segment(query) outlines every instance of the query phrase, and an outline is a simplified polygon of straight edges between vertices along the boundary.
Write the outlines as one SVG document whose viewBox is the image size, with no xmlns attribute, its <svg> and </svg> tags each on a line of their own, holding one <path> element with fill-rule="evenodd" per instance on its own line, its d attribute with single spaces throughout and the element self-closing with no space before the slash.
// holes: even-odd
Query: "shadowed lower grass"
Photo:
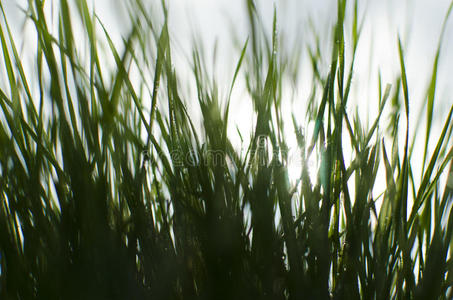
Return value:
<svg viewBox="0 0 453 300">
<path fill-rule="evenodd" d="M 238 54 L 231 82 L 214 81 L 207 70 L 203 54 L 194 46 L 190 63 L 196 98 L 190 98 L 181 91 L 181 79 L 173 62 L 166 8 L 163 4 L 164 21 L 159 24 L 140 0 L 127 2 L 131 28 L 119 49 L 86 1 L 58 1 L 57 24 L 50 23 L 41 1 L 29 1 L 26 21 L 33 25 L 38 40 L 31 67 L 36 73 L 27 76 L 3 10 L 0 37 L 4 72 L 7 78 L 0 88 L 0 299 L 399 299 L 452 299 L 453 267 L 451 252 L 453 217 L 450 213 L 453 193 L 451 166 L 445 187 L 440 175 L 445 174 L 453 156 L 451 137 L 453 126 L 451 106 L 438 140 L 432 140 L 431 131 L 442 36 L 437 50 L 427 93 L 427 121 L 423 158 L 412 157 L 415 140 L 409 142 L 411 105 L 402 44 L 398 38 L 401 77 L 383 90 L 379 80 L 379 111 L 371 127 L 347 113 L 356 49 L 362 32 L 357 0 L 349 11 L 346 1 L 338 0 L 338 12 L 330 49 L 309 50 L 313 74 L 313 94 L 307 101 L 307 115 L 294 112 L 292 125 L 282 111 L 283 89 L 297 75 L 291 63 L 298 60 L 281 50 L 275 13 L 271 33 L 265 33 L 253 1 L 245 1 L 251 31 Z M 245 151 L 238 150 L 229 133 L 230 115 L 239 109 L 230 103 L 236 81 L 243 80 L 253 107 L 253 130 L 244 134 Z M 288 177 L 291 162 L 285 126 L 293 126 L 302 169 L 295 183 Z M 310 176 L 309 161 L 313 155 L 320 158 L 317 176 Z M 329 72 L 321 73 L 321 57 L 331 51 Z M 395 108 L 388 123 L 381 117 L 388 101 Z M 86 48 L 74 34 L 76 26 L 82 26 Z M 419 179 L 411 167 L 422 160 L 423 168 Z M 376 182 L 385 181 L 385 192 L 376 196 Z M 314 132 L 305 133 L 301 128 L 310 121 L 314 123 Z M 187 107 L 197 105 L 201 116 L 191 116 Z M 351 50 L 345 46 L 345 36 L 352 37 Z M 352 159 L 347 161 L 345 151 L 352 151 Z M 106 55 L 112 59 L 113 66 L 106 64 Z M 428 143 L 437 145 L 430 154 Z M 398 134 L 405 134 L 401 145 Z M 352 52 L 352 60 L 344 58 Z M 219 92 L 227 89 L 226 97 Z"/>
</svg>

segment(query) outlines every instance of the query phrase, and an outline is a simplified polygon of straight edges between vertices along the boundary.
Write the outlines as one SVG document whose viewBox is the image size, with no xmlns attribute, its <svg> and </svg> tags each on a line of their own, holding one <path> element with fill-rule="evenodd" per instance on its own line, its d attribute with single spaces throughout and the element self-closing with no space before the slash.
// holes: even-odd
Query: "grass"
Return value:
<svg viewBox="0 0 453 300">
<path fill-rule="evenodd" d="M 0 34 L 2 66 L 7 77 L 0 90 L 0 299 L 453 299 L 452 217 L 450 213 L 453 190 L 451 161 L 452 157 L 452 105 L 438 139 L 433 141 L 432 126 L 442 39 L 453 2 L 446 15 L 428 84 L 424 141 L 409 140 L 413 124 L 409 124 L 409 115 L 413 113 L 402 42 L 397 38 L 401 76 L 385 88 L 379 79 L 379 112 L 371 127 L 347 113 L 356 53 L 363 24 L 358 13 L 358 0 L 349 8 L 344 0 L 338 0 L 338 12 L 330 49 L 309 48 L 313 78 L 313 93 L 306 103 L 307 115 L 294 112 L 292 124 L 282 111 L 283 89 L 298 73 L 290 64 L 298 59 L 286 53 L 277 31 L 277 19 L 274 13 L 272 33 L 264 30 L 253 1 L 245 1 L 251 32 L 238 53 L 231 82 L 218 82 L 208 71 L 203 53 L 194 45 L 190 62 L 196 98 L 185 97 L 174 61 L 166 7 L 162 3 L 163 21 L 159 23 L 142 1 L 128 1 L 128 12 L 132 27 L 119 47 L 85 1 L 57 1 L 54 24 L 45 12 L 42 1 L 29 1 L 25 13 L 38 39 L 29 75 L 13 39 L 3 7 Z M 235 83 L 242 80 L 253 106 L 254 127 L 250 133 L 240 132 L 246 151 L 240 151 L 232 140 L 231 114 L 239 108 L 231 106 Z M 296 181 L 289 180 L 289 145 L 285 127 L 293 126 L 302 168 Z M 321 158 L 316 176 L 310 176 L 309 160 L 314 156 Z M 320 63 L 331 49 L 330 69 L 324 75 Z M 414 145 L 423 142 L 423 157 L 414 157 Z M 385 181 L 385 192 L 376 195 L 376 182 Z M 423 162 L 421 177 L 413 172 L 414 164 Z M 386 122 L 384 110 L 388 102 L 394 109 Z M 188 113 L 189 105 L 199 107 L 200 117 Z M 314 123 L 313 133 L 300 129 L 310 122 Z M 106 63 L 105 56 L 112 57 L 113 66 Z M 352 160 L 346 159 L 345 151 L 352 152 Z M 74 35 L 82 27 L 83 37 Z M 353 43 L 346 48 L 346 37 Z"/>
</svg>

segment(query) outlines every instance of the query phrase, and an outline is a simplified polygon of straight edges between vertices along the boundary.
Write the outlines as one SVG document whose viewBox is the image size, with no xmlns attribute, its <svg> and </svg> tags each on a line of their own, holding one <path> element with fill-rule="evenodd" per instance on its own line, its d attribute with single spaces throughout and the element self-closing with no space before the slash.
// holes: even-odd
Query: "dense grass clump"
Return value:
<svg viewBox="0 0 453 300">
<path fill-rule="evenodd" d="M 193 47 L 191 61 L 195 100 L 180 90 L 186 80 L 178 76 L 178 66 L 173 63 L 166 8 L 162 5 L 163 21 L 158 23 L 141 1 L 128 1 L 131 30 L 119 46 L 84 0 L 54 2 L 53 20 L 45 11 L 43 1 L 35 0 L 26 8 L 27 22 L 33 25 L 37 43 L 31 64 L 20 56 L 4 13 L 0 27 L 1 65 L 8 79 L 0 87 L 0 299 L 453 299 L 452 229 L 453 172 L 448 170 L 452 157 L 453 104 L 437 141 L 431 135 L 441 41 L 438 46 L 426 96 L 426 130 L 415 141 L 424 147 L 424 157 L 412 156 L 415 140 L 410 140 L 410 100 L 402 43 L 398 40 L 401 76 L 385 89 L 379 80 L 379 111 L 370 127 L 347 113 L 355 57 L 362 27 L 356 1 L 349 10 L 345 0 L 338 0 L 338 14 L 329 49 L 310 48 L 313 76 L 313 95 L 306 101 L 307 113 L 293 112 L 293 123 L 282 112 L 283 90 L 294 77 L 296 59 L 283 50 L 274 16 L 272 33 L 264 30 L 253 1 L 245 1 L 250 23 L 250 34 L 239 52 L 231 82 L 217 82 L 207 70 L 202 52 Z M 243 142 L 242 150 L 232 141 L 231 114 L 239 109 L 230 104 L 236 82 L 243 81 L 252 104 L 253 132 L 239 132 Z M 293 126 L 302 171 L 295 181 L 288 178 L 290 165 L 288 136 L 283 129 Z M 330 68 L 325 75 L 317 63 L 330 52 Z M 320 158 L 317 175 L 310 174 L 309 159 Z M 412 171 L 414 162 L 423 164 L 420 177 Z M 387 101 L 392 107 L 390 118 L 382 117 Z M 376 194 L 376 182 L 385 182 L 385 192 Z M 201 113 L 196 117 L 188 112 L 195 104 Z M 301 129 L 310 122 L 315 125 L 312 133 Z M 346 48 L 345 36 L 353 43 Z M 74 36 L 80 30 L 84 37 Z"/>
</svg>

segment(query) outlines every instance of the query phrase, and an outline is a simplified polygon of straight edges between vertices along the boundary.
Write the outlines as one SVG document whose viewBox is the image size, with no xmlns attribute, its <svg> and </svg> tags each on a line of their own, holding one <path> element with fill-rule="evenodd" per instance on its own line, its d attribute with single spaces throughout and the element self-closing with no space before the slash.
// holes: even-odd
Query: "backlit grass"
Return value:
<svg viewBox="0 0 453 300">
<path fill-rule="evenodd" d="M 249 35 L 238 51 L 230 82 L 217 81 L 208 70 L 204 53 L 194 43 L 188 63 L 192 68 L 191 78 L 182 78 L 173 60 L 174 53 L 165 4 L 156 5 L 164 17 L 161 23 L 143 1 L 127 1 L 128 14 L 132 27 L 119 46 L 85 1 L 55 1 L 54 21 L 45 10 L 43 1 L 28 1 L 27 22 L 33 26 L 37 41 L 31 64 L 22 59 L 3 9 L 0 29 L 1 67 L 7 79 L 0 86 L 0 299 L 426 299 L 452 299 L 453 263 L 451 254 L 453 217 L 450 213 L 453 193 L 452 104 L 438 139 L 433 139 L 432 128 L 436 98 L 437 69 L 442 62 L 442 40 L 453 3 L 447 12 L 431 74 L 423 74 L 428 84 L 425 109 L 426 125 L 419 128 L 423 134 L 410 134 L 417 124 L 409 124 L 409 115 L 414 114 L 406 73 L 404 48 L 399 37 L 394 37 L 399 49 L 400 77 L 389 85 L 383 77 L 378 83 L 379 111 L 367 125 L 357 115 L 348 115 L 352 77 L 363 16 L 358 15 L 359 0 L 346 7 L 346 0 L 338 0 L 336 25 L 330 38 L 330 49 L 316 50 L 316 45 L 299 48 L 310 53 L 313 81 L 312 96 L 305 100 L 307 113 L 293 112 L 292 119 L 282 112 L 283 91 L 297 75 L 297 54 L 287 50 L 279 37 L 275 13 L 271 32 L 265 30 L 252 0 L 244 2 L 249 18 Z M 231 131 L 231 116 L 241 109 L 230 104 L 238 81 L 245 87 L 253 108 L 249 116 L 253 123 L 252 132 Z M 293 181 L 287 174 L 292 167 L 289 150 L 299 153 L 300 173 Z M 194 99 L 181 90 L 186 81 L 193 82 Z M 317 65 L 329 55 L 330 69 L 325 73 Z M 386 182 L 383 194 L 376 193 L 376 182 Z M 308 162 L 316 156 L 320 168 L 310 169 Z M 422 162 L 422 175 L 413 173 L 413 165 Z M 423 157 L 414 156 L 413 147 L 423 147 Z M 288 127 L 298 145 L 289 146 Z M 241 135 L 242 149 L 231 139 Z M 195 105 L 201 115 L 189 113 Z M 302 129 L 308 124 L 314 124 L 312 131 Z M 390 117 L 383 110 L 390 105 Z M 345 37 L 353 43 L 346 46 Z"/>
</svg>

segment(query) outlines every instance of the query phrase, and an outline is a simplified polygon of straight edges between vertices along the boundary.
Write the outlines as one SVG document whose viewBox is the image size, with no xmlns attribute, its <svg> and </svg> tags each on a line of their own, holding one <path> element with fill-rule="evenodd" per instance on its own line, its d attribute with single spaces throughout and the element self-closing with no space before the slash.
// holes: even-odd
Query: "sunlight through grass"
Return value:
<svg viewBox="0 0 453 300">
<path fill-rule="evenodd" d="M 265 20 L 253 0 L 243 0 L 248 32 L 244 39 L 233 36 L 222 49 L 231 52 L 231 60 L 204 46 L 195 32 L 190 48 L 182 48 L 171 31 L 171 17 L 165 2 L 126 1 L 116 3 L 129 24 L 117 33 L 99 16 L 95 2 L 58 0 L 45 2 L 37 0 L 25 3 L 26 26 L 36 36 L 25 56 L 9 26 L 12 21 L 0 2 L 2 20 L 0 24 L 1 63 L 0 104 L 0 299 L 389 299 L 451 299 L 453 295 L 452 243 L 453 227 L 452 201 L 453 105 L 449 103 L 439 133 L 432 128 L 440 95 L 452 96 L 450 91 L 439 93 L 441 50 L 453 1 L 446 12 L 430 74 L 420 74 L 427 82 L 425 105 L 415 123 L 410 65 L 407 60 L 405 35 L 394 36 L 394 57 L 398 71 L 396 78 L 378 72 L 367 80 L 353 80 L 363 28 L 361 2 L 337 0 L 335 20 L 329 20 L 329 31 L 318 30 L 316 20 L 311 21 L 313 40 L 288 42 L 279 26 L 278 9 L 275 5 L 271 20 Z M 364 101 L 375 101 L 376 111 L 368 116 L 360 109 Z M 371 100 L 354 90 L 356 85 L 373 92 Z"/>
</svg>

